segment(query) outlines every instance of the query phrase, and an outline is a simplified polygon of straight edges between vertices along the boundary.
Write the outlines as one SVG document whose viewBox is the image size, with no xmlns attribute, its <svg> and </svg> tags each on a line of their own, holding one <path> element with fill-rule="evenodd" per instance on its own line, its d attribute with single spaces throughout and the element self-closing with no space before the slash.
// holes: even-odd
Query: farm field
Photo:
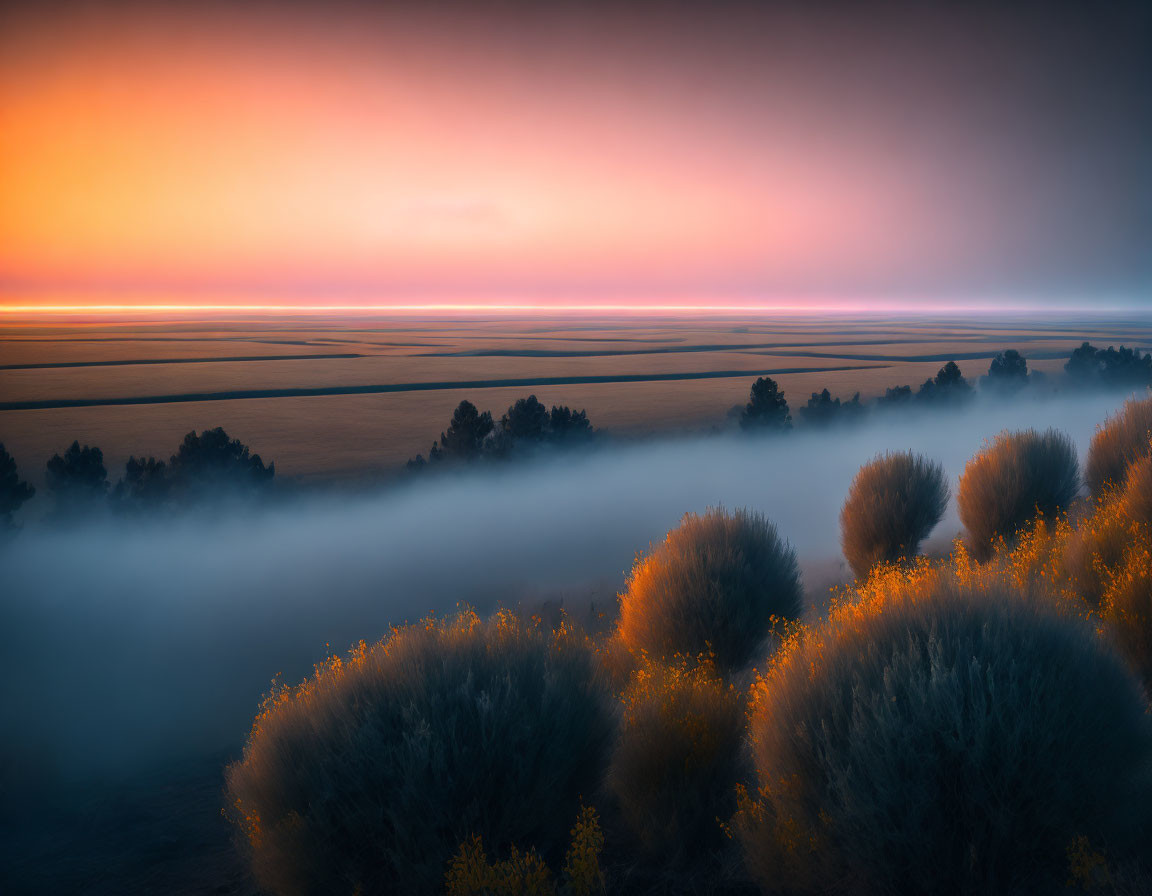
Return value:
<svg viewBox="0 0 1152 896">
<path fill-rule="evenodd" d="M 76 439 L 102 447 L 110 471 L 119 469 L 130 454 L 166 457 L 188 430 L 222 426 L 276 464 L 279 475 L 302 479 L 393 475 L 409 457 L 427 451 L 462 398 L 498 416 L 517 398 L 534 392 L 542 402 L 586 409 L 594 425 L 625 438 L 665 432 L 703 432 L 729 425 L 728 411 L 745 400 L 755 377 L 769 375 L 779 382 L 794 409 L 823 387 L 846 400 L 857 390 L 865 400 L 894 385 L 921 383 L 950 359 L 973 381 L 986 372 L 991 356 L 1008 347 L 1020 349 L 1033 369 L 1055 374 L 1080 342 L 1152 347 L 1152 317 L 998 319 L 813 316 L 722 318 L 713 317 L 575 318 L 258 317 L 223 320 L 119 319 L 114 322 L 5 320 L 0 328 L 0 437 L 37 483 L 44 460 Z"/>
</svg>

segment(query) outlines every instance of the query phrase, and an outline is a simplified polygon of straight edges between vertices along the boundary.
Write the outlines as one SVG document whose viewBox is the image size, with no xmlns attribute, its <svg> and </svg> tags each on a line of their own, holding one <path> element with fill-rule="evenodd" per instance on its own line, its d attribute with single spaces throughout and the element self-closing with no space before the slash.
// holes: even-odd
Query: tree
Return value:
<svg viewBox="0 0 1152 896">
<path fill-rule="evenodd" d="M 511 439 L 515 443 L 537 444 L 545 440 L 549 424 L 549 412 L 533 394 L 515 401 L 501 420 L 501 428 Z"/>
<path fill-rule="evenodd" d="M 4 445 L 0 442 L 0 529 L 13 528 L 13 514 L 35 494 L 35 488 L 19 478 L 16 462 L 7 451 Z"/>
<path fill-rule="evenodd" d="M 169 498 L 172 488 L 172 479 L 165 461 L 151 457 L 138 459 L 131 455 L 126 464 L 124 477 L 114 487 L 112 494 L 113 504 L 118 511 L 131 513 L 152 510 L 162 506 Z"/>
<path fill-rule="evenodd" d="M 828 389 L 824 389 L 821 393 L 813 392 L 806 406 L 800 409 L 800 414 L 805 423 L 812 425 L 827 425 L 852 419 L 857 419 L 863 411 L 859 392 L 855 393 L 851 400 L 842 403 L 840 399 L 832 397 Z"/>
<path fill-rule="evenodd" d="M 466 400 L 462 400 L 455 410 L 447 430 L 442 432 L 439 442 L 433 444 L 429 454 L 429 461 L 438 462 L 447 460 L 460 461 L 473 460 L 480 456 L 485 439 L 492 433 L 494 425 L 491 413 L 487 411 L 480 413 L 474 404 Z"/>
<path fill-rule="evenodd" d="M 109 484 L 101 450 L 96 447 L 82 446 L 75 440 L 63 455 L 55 454 L 46 464 L 46 487 L 55 500 L 55 515 L 59 517 L 96 510 L 106 497 Z"/>
<path fill-rule="evenodd" d="M 950 361 L 939 370 L 935 378 L 925 381 L 917 394 L 917 399 L 927 403 L 956 405 L 968 400 L 972 394 L 972 388 L 954 361 Z"/>
<path fill-rule="evenodd" d="M 551 410 L 548 429 L 548 440 L 558 445 L 567 445 L 584 444 L 591 440 L 595 432 L 584 410 L 576 412 L 565 406 L 553 406 Z"/>
<path fill-rule="evenodd" d="M 877 399 L 877 404 L 881 406 L 889 406 L 906 405 L 911 402 L 913 395 L 911 386 L 907 385 L 902 385 L 886 389 L 885 394 Z"/>
<path fill-rule="evenodd" d="M 1111 346 L 1103 351 L 1085 342 L 1073 352 L 1065 366 L 1065 370 L 1069 377 L 1085 385 L 1152 385 L 1152 354 L 1143 354 L 1137 349 L 1131 349 L 1121 346 L 1118 350 Z"/>
<path fill-rule="evenodd" d="M 750 389 L 750 399 L 741 416 L 740 421 L 741 428 L 750 431 L 785 431 L 790 429 L 792 424 L 788 404 L 783 393 L 776 382 L 768 377 L 762 377 L 757 379 Z"/>
<path fill-rule="evenodd" d="M 449 427 L 431 447 L 427 460 L 419 454 L 406 463 L 408 473 L 420 473 L 430 464 L 448 460 L 468 462 L 482 458 L 507 458 L 518 453 L 535 450 L 547 445 L 569 447 L 589 442 L 595 432 L 584 410 L 576 412 L 566 406 L 553 406 L 550 412 L 533 394 L 514 402 L 496 424 L 490 412 L 481 412 L 469 401 L 462 401 L 456 409 Z"/>
<path fill-rule="evenodd" d="M 1028 383 L 1029 375 L 1026 359 L 1015 349 L 1009 349 L 995 355 L 991 361 L 988 373 L 983 379 L 982 385 L 997 390 L 1004 394 L 1012 394 L 1018 391 Z"/>
<path fill-rule="evenodd" d="M 269 485 L 275 474 L 274 463 L 264 465 L 259 454 L 254 454 L 238 439 L 231 439 L 221 426 L 198 434 L 194 431 L 187 434 L 169 464 L 172 492 L 177 495 L 205 497 L 213 493 L 233 494 L 258 491 Z"/>
</svg>

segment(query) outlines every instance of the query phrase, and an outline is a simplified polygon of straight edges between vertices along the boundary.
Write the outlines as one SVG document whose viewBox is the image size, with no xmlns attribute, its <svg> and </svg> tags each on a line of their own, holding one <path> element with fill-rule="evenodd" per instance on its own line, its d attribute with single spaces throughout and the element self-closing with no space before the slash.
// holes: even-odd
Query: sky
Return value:
<svg viewBox="0 0 1152 896">
<path fill-rule="evenodd" d="M 968 302 L 1152 306 L 1152 4 L 831 4 L 525 4 L 391 5 L 56 3 L 50 1 L 0 11 L 0 306 L 139 303 L 332 305 L 453 303 L 567 305 L 821 306 L 900 302 L 929 307 Z"/>
</svg>

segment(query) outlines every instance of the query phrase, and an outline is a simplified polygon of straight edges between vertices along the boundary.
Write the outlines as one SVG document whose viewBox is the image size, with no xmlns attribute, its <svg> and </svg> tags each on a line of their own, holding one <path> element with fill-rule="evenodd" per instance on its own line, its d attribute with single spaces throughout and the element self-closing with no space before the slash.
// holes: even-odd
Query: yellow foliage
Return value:
<svg viewBox="0 0 1152 896">
<path fill-rule="evenodd" d="M 584 806 L 571 833 L 571 842 L 561 872 L 561 879 L 558 884 L 544 860 L 532 849 L 522 852 L 513 846 L 507 859 L 490 864 L 480 837 L 475 834 L 461 845 L 459 850 L 450 862 L 445 878 L 447 896 L 588 896 L 603 892 L 604 886 L 599 860 L 604 844 L 604 838 L 595 809 Z"/>
<path fill-rule="evenodd" d="M 1113 884 L 1112 876 L 1105 856 L 1100 852 L 1093 850 L 1087 836 L 1077 836 L 1068 849 L 1069 876 L 1068 887 L 1076 887 L 1091 892 Z"/>
</svg>

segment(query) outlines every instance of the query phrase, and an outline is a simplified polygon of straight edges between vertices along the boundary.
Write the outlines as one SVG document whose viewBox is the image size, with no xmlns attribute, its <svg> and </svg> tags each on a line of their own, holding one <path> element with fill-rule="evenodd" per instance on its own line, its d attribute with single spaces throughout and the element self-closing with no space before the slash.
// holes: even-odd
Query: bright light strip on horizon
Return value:
<svg viewBox="0 0 1152 896">
<path fill-rule="evenodd" d="M 893 313 L 935 315 L 966 312 L 1035 313 L 1051 310 L 1072 310 L 1055 306 L 1042 307 L 1032 304 L 981 302 L 941 305 L 859 302 L 790 304 L 774 303 L 752 304 L 638 304 L 616 303 L 594 304 L 496 303 L 342 304 L 323 305 L 265 304 L 44 304 L 0 305 L 1 315 L 120 315 L 145 313 L 202 315 L 240 313 L 277 315 L 350 314 L 398 315 L 448 313 L 502 314 L 570 314 L 593 313 L 631 314 L 674 313 L 707 314 L 752 314 Z M 1120 306 L 1094 307 L 1094 312 L 1130 312 L 1136 309 Z"/>
</svg>

